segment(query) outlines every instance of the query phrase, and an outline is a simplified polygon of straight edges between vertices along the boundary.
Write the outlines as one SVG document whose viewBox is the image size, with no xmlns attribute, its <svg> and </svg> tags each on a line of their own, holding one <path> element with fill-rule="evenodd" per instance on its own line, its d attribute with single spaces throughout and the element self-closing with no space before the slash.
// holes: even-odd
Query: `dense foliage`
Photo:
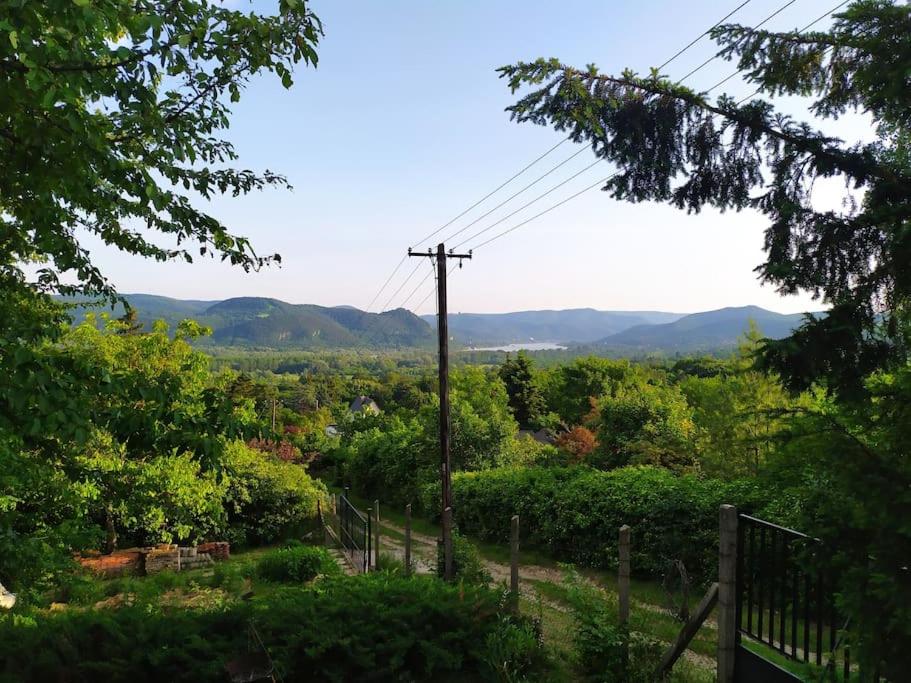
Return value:
<svg viewBox="0 0 911 683">
<path fill-rule="evenodd" d="M 304 528 L 316 517 L 316 501 L 326 490 L 297 465 L 245 446 L 239 437 L 262 431 L 250 400 L 230 395 L 231 377 L 210 373 L 207 357 L 191 348 L 184 337 L 202 332 L 191 324 L 181 325 L 173 338 L 162 325 L 149 333 L 138 333 L 125 322 L 108 321 L 101 330 L 90 321 L 63 333 L 56 344 L 46 341 L 30 345 L 22 373 L 54 373 L 55 391 L 22 395 L 10 388 L 6 405 L 18 409 L 0 424 L 0 582 L 28 595 L 54 583 L 67 568 L 67 556 L 74 551 L 173 541 L 187 542 L 227 537 L 236 543 L 268 542 Z"/>
<path fill-rule="evenodd" d="M 432 680 L 455 675 L 480 680 L 500 680 L 504 670 L 512 676 L 543 675 L 544 655 L 530 624 L 503 613 L 497 592 L 482 587 L 449 585 L 430 577 L 400 578 L 383 572 L 365 576 L 324 578 L 311 589 L 279 587 L 267 596 L 214 609 L 151 609 L 145 605 L 86 611 L 46 612 L 27 617 L 7 616 L 0 618 L 0 681 L 57 680 L 62 676 L 71 681 L 194 681 L 224 681 L 226 663 L 248 652 L 249 626 L 252 621 L 284 680 Z"/>
<path fill-rule="evenodd" d="M 226 489 L 223 500 L 226 518 L 225 527 L 220 530 L 230 541 L 243 545 L 273 542 L 311 530 L 315 525 L 318 501 L 326 497 L 325 486 L 310 477 L 302 466 L 284 461 L 272 455 L 251 449 L 238 441 L 227 446 L 223 463 Z"/>
<path fill-rule="evenodd" d="M 511 515 L 519 514 L 522 542 L 547 550 L 555 558 L 592 567 L 616 567 L 617 555 L 617 529 L 626 523 L 632 527 L 632 566 L 635 572 L 647 576 L 662 577 L 673 560 L 682 560 L 693 577 L 709 578 L 717 565 L 718 506 L 724 503 L 735 503 L 745 511 L 758 511 L 768 497 L 758 484 L 750 481 L 727 482 L 675 475 L 663 468 L 640 466 L 603 472 L 583 467 L 553 468 L 537 467 L 505 468 L 454 475 L 453 482 L 453 509 L 459 529 L 482 539 L 508 543 Z M 424 495 L 432 500 L 438 493 L 429 486 Z"/>
</svg>

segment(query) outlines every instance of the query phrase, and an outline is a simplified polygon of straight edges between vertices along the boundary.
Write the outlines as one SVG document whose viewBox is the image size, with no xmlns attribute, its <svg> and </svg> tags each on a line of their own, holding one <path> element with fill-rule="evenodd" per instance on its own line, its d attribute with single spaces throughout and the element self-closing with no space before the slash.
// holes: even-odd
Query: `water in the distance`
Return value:
<svg viewBox="0 0 911 683">
<path fill-rule="evenodd" d="M 478 351 L 493 351 L 514 352 L 522 350 L 532 351 L 549 350 L 564 350 L 568 347 L 552 342 L 522 342 L 520 343 L 514 343 L 501 346 L 485 347 L 471 347 L 471 350 Z"/>
</svg>

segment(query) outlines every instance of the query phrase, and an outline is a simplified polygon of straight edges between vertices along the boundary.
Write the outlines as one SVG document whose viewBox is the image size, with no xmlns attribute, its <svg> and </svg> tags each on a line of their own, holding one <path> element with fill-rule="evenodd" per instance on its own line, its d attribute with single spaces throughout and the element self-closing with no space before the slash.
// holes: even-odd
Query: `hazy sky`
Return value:
<svg viewBox="0 0 911 683">
<path fill-rule="evenodd" d="M 629 67 L 642 71 L 665 60 L 740 3 L 736 0 L 481 1 L 317 0 L 311 4 L 326 26 L 317 70 L 299 68 L 290 92 L 269 76 L 253 82 L 235 109 L 230 136 L 246 168 L 283 172 L 295 188 L 214 201 L 209 208 L 235 232 L 250 237 L 259 253 L 280 252 L 284 265 L 251 275 L 216 262 L 160 264 L 90 245 L 98 262 L 122 292 L 145 292 L 184 298 L 217 299 L 243 295 L 268 296 L 292 302 L 366 307 L 409 245 L 441 226 L 561 139 L 549 129 L 511 122 L 504 110 L 514 99 L 494 69 L 514 61 L 553 56 L 580 67 L 592 61 L 607 72 Z M 491 312 L 543 308 L 651 309 L 686 312 L 753 303 L 786 313 L 821 307 L 806 297 L 780 298 L 771 287 L 761 287 L 752 271 L 762 260 L 763 218 L 757 214 L 704 212 L 693 216 L 664 205 L 618 203 L 595 189 L 484 248 L 450 280 L 450 311 Z M 462 235 L 480 230 L 594 160 L 587 150 L 530 190 Z M 575 151 L 568 143 L 442 234 L 454 232 Z M 600 164 L 488 233 L 496 234 L 608 174 L 611 167 Z M 838 0 L 797 0 L 767 25 L 778 30 L 800 27 L 833 7 Z M 665 70 L 678 78 L 713 54 L 715 47 L 705 38 Z M 752 25 L 780 7 L 786 0 L 753 0 L 731 19 Z M 735 69 L 720 58 L 685 82 L 703 90 Z M 373 308 L 381 307 L 415 265 L 407 262 Z M 866 132 L 857 118 L 833 129 L 847 140 Z M 430 266 L 426 263 L 389 306 L 399 306 Z M 743 96 L 752 90 L 736 78 L 726 85 L 728 93 Z M 407 305 L 413 309 L 433 287 L 429 279 Z M 418 312 L 433 311 L 433 296 Z"/>
</svg>

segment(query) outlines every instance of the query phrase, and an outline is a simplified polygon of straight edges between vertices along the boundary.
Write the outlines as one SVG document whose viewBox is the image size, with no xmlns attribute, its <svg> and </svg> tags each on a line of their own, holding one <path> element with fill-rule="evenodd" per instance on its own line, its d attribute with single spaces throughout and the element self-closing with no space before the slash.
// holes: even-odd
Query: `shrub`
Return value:
<svg viewBox="0 0 911 683">
<path fill-rule="evenodd" d="M 638 633 L 632 633 L 617 621 L 617 606 L 615 601 L 609 601 L 603 593 L 580 578 L 578 574 L 570 569 L 566 578 L 567 595 L 573 617 L 574 628 L 573 639 L 574 651 L 580 671 L 590 680 L 602 683 L 652 683 L 665 646 L 660 642 Z"/>
<path fill-rule="evenodd" d="M 520 635 L 527 623 L 517 618 L 504 619 L 497 592 L 483 587 L 449 585 L 430 577 L 402 578 L 383 573 L 355 577 L 337 576 L 319 582 L 319 589 L 282 586 L 264 596 L 212 610 L 154 610 L 145 605 L 90 611 L 40 612 L 29 618 L 10 614 L 0 619 L 0 681 L 40 680 L 95 681 L 142 683 L 162 680 L 199 683 L 225 680 L 224 663 L 247 652 L 248 626 L 252 621 L 285 680 L 482 680 L 496 677 L 489 663 L 499 653 L 508 652 L 511 671 L 522 665 L 515 658 L 521 656 L 530 666 L 543 660 L 540 647 Z"/>
<path fill-rule="evenodd" d="M 500 617 L 500 622 L 497 628 L 489 633 L 485 641 L 485 646 L 482 658 L 487 673 L 495 680 L 510 683 L 528 680 L 530 675 L 547 667 L 542 648 L 542 634 L 537 624 L 517 618 L 513 615 L 504 612 Z"/>
<path fill-rule="evenodd" d="M 632 571 L 660 577 L 671 559 L 682 559 L 691 576 L 699 580 L 711 575 L 717 562 L 718 505 L 731 502 L 746 511 L 756 511 L 761 499 L 769 495 L 755 482 L 721 482 L 676 475 L 662 468 L 639 466 L 604 472 L 582 467 L 558 468 L 504 468 L 473 473 L 458 473 L 453 476 L 453 507 L 459 529 L 488 541 L 508 543 L 511 515 L 519 514 L 522 542 L 545 549 L 557 559 L 597 568 L 617 566 L 617 529 L 624 524 L 632 526 Z M 435 500 L 436 490 L 430 486 L 422 493 L 428 504 Z"/>
<path fill-rule="evenodd" d="M 303 583 L 311 580 L 320 574 L 337 573 L 338 565 L 326 549 L 320 547 L 300 545 L 295 545 L 270 551 L 263 555 L 257 563 L 256 572 L 262 578 L 269 581 Z"/>
<path fill-rule="evenodd" d="M 317 501 L 327 499 L 326 489 L 322 483 L 311 478 L 301 466 L 279 460 L 276 456 L 251 449 L 241 442 L 233 442 L 226 447 L 224 466 L 228 481 L 224 504 L 227 512 L 229 540 L 235 544 L 269 543 L 300 533 L 316 523 Z"/>
<path fill-rule="evenodd" d="M 453 548 L 453 578 L 470 584 L 487 585 L 492 579 L 476 547 L 456 530 L 453 530 L 452 536 Z M 443 577 L 445 568 L 442 544 L 438 544 L 437 553 L 436 572 L 437 576 Z"/>
</svg>

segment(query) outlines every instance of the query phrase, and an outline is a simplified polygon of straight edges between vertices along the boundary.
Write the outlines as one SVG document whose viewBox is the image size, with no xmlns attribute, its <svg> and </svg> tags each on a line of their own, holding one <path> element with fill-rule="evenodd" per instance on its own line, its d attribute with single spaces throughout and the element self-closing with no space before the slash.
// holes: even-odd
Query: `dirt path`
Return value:
<svg viewBox="0 0 911 683">
<path fill-rule="evenodd" d="M 566 605 L 547 598 L 541 595 L 536 584 L 542 582 L 560 585 L 564 582 L 564 572 L 559 569 L 532 564 L 521 564 L 520 569 L 520 591 L 524 598 L 535 603 L 539 601 L 548 608 L 564 613 L 571 611 Z M 412 530 L 412 563 L 417 574 L 430 574 L 435 573 L 437 538 Z M 404 528 L 384 519 L 381 523 L 382 531 L 391 531 L 395 535 L 381 534 L 381 554 L 388 554 L 403 562 L 404 558 Z M 495 583 L 508 585 L 510 578 L 510 565 L 484 558 L 484 565 Z M 687 650 L 683 656 L 694 665 L 707 670 L 713 670 L 715 666 L 715 659 Z M 671 612 L 664 606 L 632 599 L 633 605 L 641 609 L 670 616 Z M 615 592 L 597 583 L 584 575 L 582 579 L 604 594 L 614 596 Z M 712 629 L 717 629 L 717 624 L 712 620 L 707 620 L 703 626 Z"/>
</svg>

